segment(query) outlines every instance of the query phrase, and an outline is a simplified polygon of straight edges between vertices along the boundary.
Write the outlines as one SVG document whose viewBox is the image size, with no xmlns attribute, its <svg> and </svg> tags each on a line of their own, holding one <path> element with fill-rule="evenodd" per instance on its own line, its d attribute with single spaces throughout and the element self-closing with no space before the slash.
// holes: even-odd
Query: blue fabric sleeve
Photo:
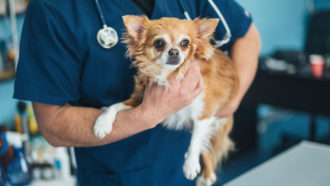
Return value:
<svg viewBox="0 0 330 186">
<path fill-rule="evenodd" d="M 227 44 L 222 47 L 222 49 L 226 50 L 230 49 L 234 41 L 239 38 L 245 35 L 251 24 L 252 20 L 251 15 L 244 9 L 234 0 L 213 0 L 214 3 L 220 11 L 225 19 L 230 29 L 232 35 L 231 40 Z M 214 18 L 219 18 L 219 17 L 215 10 L 211 5 L 210 0 L 200 0 L 200 7 L 199 5 L 201 17 Z M 214 36 L 216 40 L 222 40 L 226 32 L 223 23 L 220 21 L 215 32 Z"/>
<path fill-rule="evenodd" d="M 64 17 L 59 14 L 60 10 L 53 9 L 51 3 L 56 3 L 56 1 L 32 0 L 29 5 L 26 15 L 21 38 L 20 54 L 15 83 L 14 94 L 14 98 L 56 105 L 63 105 L 67 103 L 75 105 L 78 101 L 80 96 L 79 92 L 80 78 L 82 67 L 81 63 L 82 55 L 77 42 L 74 37 L 73 33 L 69 30 Z"/>
</svg>

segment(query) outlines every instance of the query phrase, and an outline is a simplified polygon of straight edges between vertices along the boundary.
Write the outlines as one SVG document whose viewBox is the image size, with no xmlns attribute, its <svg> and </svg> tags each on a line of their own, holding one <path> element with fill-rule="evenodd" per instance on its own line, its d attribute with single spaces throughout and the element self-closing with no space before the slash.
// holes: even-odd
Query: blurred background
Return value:
<svg viewBox="0 0 330 186">
<path fill-rule="evenodd" d="M 269 159 L 302 140 L 309 140 L 329 144 L 330 126 L 330 0 L 236 0 L 250 12 L 262 38 L 262 49 L 257 76 L 235 116 L 235 123 L 232 135 L 237 145 L 237 149 L 221 169 L 219 175 L 224 183 L 236 177 Z M 14 144 L 12 149 L 5 153 L 1 151 L 5 143 L 0 143 L 1 172 L 3 172 L 4 166 L 9 169 L 18 182 L 36 184 L 53 182 L 62 177 L 69 177 L 74 171 L 74 160 L 70 149 L 64 148 L 55 149 L 46 143 L 44 139 L 40 136 L 30 103 L 12 99 L 15 76 L 15 65 L 19 55 L 18 46 L 24 18 L 24 13 L 29 0 L 0 0 L 0 132 L 14 131 L 25 135 L 17 135 L 13 133 L 2 134 L 0 142 L 6 140 Z M 9 158 L 12 152 L 19 153 L 20 165 L 9 165 Z M 28 158 L 24 155 L 28 153 Z M 29 170 L 29 175 L 25 174 Z"/>
</svg>

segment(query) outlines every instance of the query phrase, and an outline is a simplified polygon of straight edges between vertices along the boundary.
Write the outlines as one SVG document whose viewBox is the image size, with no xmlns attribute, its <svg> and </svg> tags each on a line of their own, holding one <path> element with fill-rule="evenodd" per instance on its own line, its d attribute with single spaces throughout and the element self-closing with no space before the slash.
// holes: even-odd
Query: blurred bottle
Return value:
<svg viewBox="0 0 330 186">
<path fill-rule="evenodd" d="M 25 124 L 26 120 L 26 106 L 25 102 L 21 101 L 20 100 L 17 104 L 17 108 L 18 112 L 15 116 L 15 128 L 16 132 L 24 134 L 22 133 L 26 132 L 23 130 L 27 130 L 22 126 Z"/>
<path fill-rule="evenodd" d="M 24 135 L 23 142 L 23 147 L 24 153 L 29 159 L 31 155 L 30 144 L 30 140 L 29 142 L 30 136 L 28 120 L 27 107 L 25 102 L 21 101 L 20 100 L 17 104 L 18 114 L 19 112 L 19 119 L 18 117 L 14 119 L 17 121 L 16 126 L 16 130 Z"/>
<path fill-rule="evenodd" d="M 26 111 L 27 113 L 28 122 L 29 130 L 32 135 L 34 135 L 38 133 L 38 127 L 35 116 L 33 110 L 32 106 L 33 105 L 29 104 Z"/>
<path fill-rule="evenodd" d="M 324 69 L 324 60 L 322 55 L 312 54 L 314 55 L 310 55 L 309 60 L 310 58 L 310 62 L 312 74 L 314 77 L 318 79 L 322 78 Z"/>
<path fill-rule="evenodd" d="M 16 132 L 21 133 L 22 133 L 22 121 L 20 115 L 17 113 L 15 116 L 14 120 L 15 126 L 15 128 Z"/>
<path fill-rule="evenodd" d="M 28 128 L 24 129 L 24 131 L 27 130 L 31 135 L 35 135 L 39 133 L 38 127 L 35 116 L 33 110 L 32 106 L 30 103 L 27 107 L 26 104 L 23 102 L 18 102 L 18 106 L 17 104 L 18 110 L 19 112 L 16 114 L 14 120 L 15 124 L 15 128 L 16 132 L 21 133 L 23 133 L 23 128 L 24 124 Z M 24 123 L 25 121 L 26 123 L 26 124 Z"/>
<path fill-rule="evenodd" d="M 16 185 L 22 185 L 29 184 L 31 180 L 31 177 L 29 173 L 29 165 L 23 153 L 23 148 L 21 147 L 19 148 L 14 148 L 15 154 L 14 158 L 8 167 L 8 177 L 10 181 L 11 184 Z"/>
<path fill-rule="evenodd" d="M 7 56 L 6 65 L 6 69 L 7 71 L 15 73 L 15 54 L 14 49 L 10 49 L 8 52 Z"/>
<path fill-rule="evenodd" d="M 5 185 L 5 177 L 3 168 L 0 166 L 0 184 L 1 186 Z"/>
<path fill-rule="evenodd" d="M 8 142 L 14 146 L 14 156 L 13 158 L 8 165 L 7 176 L 10 184 L 15 186 L 16 185 L 25 185 L 30 183 L 31 182 L 30 169 L 29 164 L 23 152 L 23 136 L 17 133 L 7 132 L 7 138 Z"/>
<path fill-rule="evenodd" d="M 8 52 L 8 60 L 13 61 L 15 60 L 15 53 L 13 49 L 10 49 Z"/>
<path fill-rule="evenodd" d="M 0 38 L 0 72 L 4 71 L 5 69 L 5 59 L 4 55 L 5 57 L 6 43 L 2 40 Z M 0 5 L 5 2 L 7 1 L 0 1 Z"/>
<path fill-rule="evenodd" d="M 0 49 L 0 72 L 4 70 L 4 63 L 2 51 Z"/>
<path fill-rule="evenodd" d="M 23 153 L 23 148 L 21 147 L 19 148 L 14 148 L 15 154 L 14 158 L 8 167 L 8 177 L 10 181 L 13 185 L 24 185 L 30 183 L 31 179 L 31 177 L 29 173 L 29 164 L 25 157 Z"/>
<path fill-rule="evenodd" d="M 56 150 L 54 158 L 54 163 L 56 171 L 58 176 L 62 178 L 68 178 L 70 175 L 70 167 L 69 156 L 66 148 L 64 147 L 57 147 Z"/>
</svg>

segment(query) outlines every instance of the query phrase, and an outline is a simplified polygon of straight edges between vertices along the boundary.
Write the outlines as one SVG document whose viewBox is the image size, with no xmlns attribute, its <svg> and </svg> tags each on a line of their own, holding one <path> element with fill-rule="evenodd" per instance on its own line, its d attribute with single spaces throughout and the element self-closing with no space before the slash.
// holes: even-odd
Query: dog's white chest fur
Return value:
<svg viewBox="0 0 330 186">
<path fill-rule="evenodd" d="M 184 128 L 189 127 L 191 127 L 191 121 L 196 119 L 202 114 L 204 106 L 204 93 L 202 93 L 197 97 L 196 97 L 194 101 L 189 105 L 188 105 L 179 111 L 175 113 L 170 115 L 164 120 L 163 125 L 170 129 L 175 129 L 175 130 Z"/>
</svg>

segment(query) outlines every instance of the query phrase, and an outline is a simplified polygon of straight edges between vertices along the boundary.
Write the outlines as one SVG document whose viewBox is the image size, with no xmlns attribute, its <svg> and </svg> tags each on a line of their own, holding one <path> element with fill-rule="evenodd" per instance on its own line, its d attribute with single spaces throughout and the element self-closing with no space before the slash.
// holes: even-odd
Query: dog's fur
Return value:
<svg viewBox="0 0 330 186">
<path fill-rule="evenodd" d="M 216 179 L 215 172 L 217 165 L 228 153 L 234 146 L 229 136 L 233 123 L 233 117 L 223 118 L 215 118 L 216 111 L 225 106 L 236 93 L 239 85 L 237 73 L 233 63 L 228 56 L 219 50 L 215 49 L 209 42 L 218 23 L 219 19 L 196 19 L 192 21 L 173 18 L 165 18 L 150 21 L 146 16 L 124 16 L 123 19 L 127 32 L 124 41 L 128 46 L 128 54 L 133 60 L 133 64 L 138 70 L 135 79 L 135 89 L 130 99 L 123 102 L 115 104 L 105 109 L 103 113 L 97 120 L 95 124 L 94 129 L 96 136 L 102 138 L 110 133 L 117 113 L 121 110 L 131 108 L 140 104 L 143 99 L 143 94 L 145 87 L 149 81 L 155 82 L 163 86 L 168 86 L 168 79 L 173 77 L 182 78 L 186 69 L 190 67 L 191 61 L 197 61 L 200 67 L 200 71 L 204 82 L 205 87 L 202 93 L 189 105 L 185 107 L 178 112 L 167 117 L 163 124 L 169 128 L 174 129 L 179 129 L 186 126 L 192 128 L 192 137 L 191 142 L 185 157 L 185 162 L 183 166 L 184 175 L 191 180 L 201 173 L 197 181 L 197 185 L 212 185 Z M 164 40 L 166 45 L 162 48 L 156 48 L 155 40 Z M 175 49 L 176 53 L 176 57 L 171 58 L 169 53 L 171 49 Z M 190 44 L 184 48 L 182 44 L 183 40 L 188 40 Z M 200 164 L 200 156 L 204 165 L 202 171 Z"/>
</svg>

